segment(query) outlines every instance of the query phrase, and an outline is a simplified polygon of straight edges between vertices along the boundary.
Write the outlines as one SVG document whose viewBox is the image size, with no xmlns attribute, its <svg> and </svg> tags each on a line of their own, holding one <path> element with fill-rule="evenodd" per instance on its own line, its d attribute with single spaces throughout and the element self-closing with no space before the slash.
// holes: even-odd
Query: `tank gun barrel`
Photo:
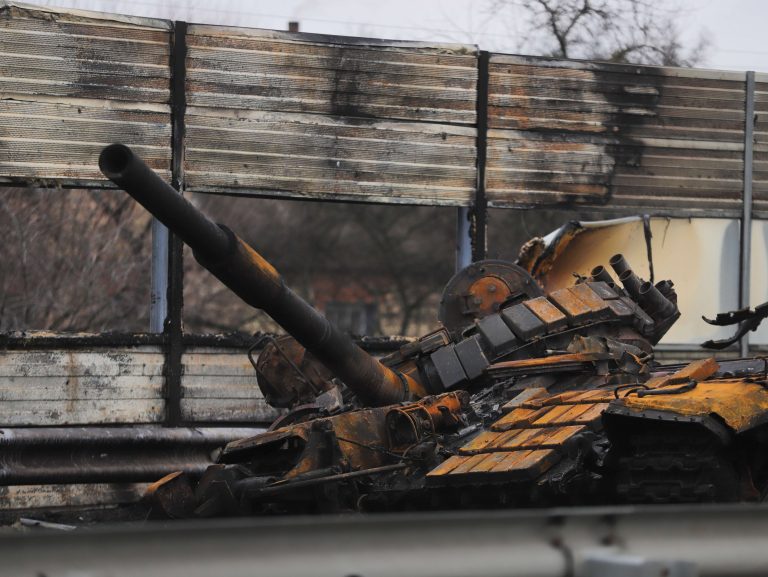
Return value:
<svg viewBox="0 0 768 577">
<path fill-rule="evenodd" d="M 348 386 L 367 404 L 380 406 L 400 402 L 427 394 L 422 386 L 412 378 L 388 368 L 364 351 L 308 303 L 291 290 L 274 267 L 249 245 L 227 228 L 212 221 L 164 181 L 127 146 L 113 143 L 103 149 L 99 158 L 99 166 L 104 175 L 129 194 L 190 247 L 197 261 L 249 305 L 263 310 Z"/>
</svg>

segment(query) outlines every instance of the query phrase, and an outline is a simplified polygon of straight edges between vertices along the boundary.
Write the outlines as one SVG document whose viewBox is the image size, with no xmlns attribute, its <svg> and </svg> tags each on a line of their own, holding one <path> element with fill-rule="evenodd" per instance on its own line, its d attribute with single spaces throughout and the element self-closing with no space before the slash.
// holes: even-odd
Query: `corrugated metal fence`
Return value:
<svg viewBox="0 0 768 577">
<path fill-rule="evenodd" d="M 740 216 L 744 178 L 746 73 L 621 65 L 490 54 L 486 77 L 478 78 L 480 54 L 475 46 L 382 41 L 179 23 L 0 3 L 0 181 L 82 187 L 107 186 L 96 169 L 97 154 L 104 144 L 119 140 L 136 147 L 155 167 L 170 176 L 172 156 L 183 157 L 179 176 L 189 191 L 287 197 L 484 207 L 533 205 L 593 207 L 604 211 L 637 210 L 659 214 L 699 213 L 714 216 Z M 753 157 L 754 203 L 758 215 L 766 215 L 768 137 L 763 120 L 768 111 L 768 76 L 757 74 L 754 93 L 756 117 Z M 172 135 L 172 116 L 187 128 Z"/>
<path fill-rule="evenodd" d="M 740 213 L 743 185 L 746 78 L 744 73 L 554 61 L 525 57 L 492 55 L 490 67 L 488 197 L 491 205 L 504 206 L 573 202 L 630 209 L 700 209 L 716 215 Z M 756 132 L 755 208 L 765 208 L 765 174 L 760 171 L 766 158 L 765 132 Z M 757 83 L 758 114 L 765 112 L 765 83 Z"/>
</svg>

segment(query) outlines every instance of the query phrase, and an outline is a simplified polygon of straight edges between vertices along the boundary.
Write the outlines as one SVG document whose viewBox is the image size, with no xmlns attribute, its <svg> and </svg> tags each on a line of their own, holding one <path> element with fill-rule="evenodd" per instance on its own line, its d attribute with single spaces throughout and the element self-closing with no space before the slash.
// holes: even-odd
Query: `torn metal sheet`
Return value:
<svg viewBox="0 0 768 577">
<path fill-rule="evenodd" d="M 728 329 L 710 326 L 702 320 L 702 316 L 712 316 L 719 311 L 736 309 L 738 281 L 738 222 L 724 219 L 681 219 L 635 216 L 598 221 L 572 221 L 542 238 L 533 239 L 522 248 L 518 263 L 529 271 L 548 292 L 572 284 L 576 274 L 587 278 L 596 265 L 603 265 L 617 282 L 618 277 L 608 264 L 613 254 L 624 254 L 639 276 L 649 280 L 652 269 L 657 278 L 673 278 L 680 301 L 681 317 L 665 337 L 661 344 L 698 345 L 705 340 L 725 338 L 730 334 Z M 653 258 L 652 267 L 649 256 Z"/>
</svg>

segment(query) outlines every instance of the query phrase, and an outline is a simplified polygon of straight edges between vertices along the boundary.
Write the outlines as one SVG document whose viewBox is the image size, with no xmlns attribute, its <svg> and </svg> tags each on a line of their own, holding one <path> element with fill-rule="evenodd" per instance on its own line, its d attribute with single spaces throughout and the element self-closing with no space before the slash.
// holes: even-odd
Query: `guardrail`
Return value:
<svg viewBox="0 0 768 577">
<path fill-rule="evenodd" d="M 0 537 L 0 575 L 78 575 L 119 577 L 142 574 L 191 577 L 216 575 L 223 577 L 269 575 L 273 577 L 310 575 L 314 577 L 365 576 L 551 576 L 662 576 L 669 577 L 766 575 L 768 568 L 768 508 L 764 506 L 732 505 L 722 506 L 566 509 L 518 511 L 256 519 L 115 526 L 60 532 L 44 531 Z"/>
</svg>

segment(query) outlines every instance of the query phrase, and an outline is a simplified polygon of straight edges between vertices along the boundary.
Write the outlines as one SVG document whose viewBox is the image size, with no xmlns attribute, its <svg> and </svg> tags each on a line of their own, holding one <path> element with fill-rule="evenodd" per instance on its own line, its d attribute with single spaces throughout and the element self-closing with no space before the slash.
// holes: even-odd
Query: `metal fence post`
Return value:
<svg viewBox="0 0 768 577">
<path fill-rule="evenodd" d="M 740 257 L 739 268 L 740 272 L 739 287 L 739 308 L 750 307 L 751 251 L 752 209 L 753 200 L 752 193 L 753 165 L 754 118 L 755 98 L 755 72 L 749 70 L 746 74 L 745 92 L 744 161 L 743 188 L 743 210 L 740 231 Z M 740 356 L 747 356 L 749 352 L 749 334 L 745 334 L 740 341 Z"/>
<path fill-rule="evenodd" d="M 457 272 L 469 265 L 472 261 L 472 239 L 470 221 L 471 217 L 469 207 L 458 207 L 457 212 L 456 243 L 456 270 Z"/>
<path fill-rule="evenodd" d="M 476 122 L 477 128 L 477 176 L 476 193 L 472 213 L 472 261 L 483 260 L 486 256 L 487 222 L 486 174 L 487 152 L 489 69 L 490 52 L 480 51 L 478 61 L 477 98 L 476 108 L 477 118 Z"/>
<path fill-rule="evenodd" d="M 168 250 L 168 312 L 164 328 L 167 339 L 166 357 L 164 366 L 166 414 L 165 425 L 170 426 L 177 426 L 181 424 L 181 385 L 183 342 L 182 313 L 183 305 L 183 246 L 181 240 L 174 235 L 169 235 Z M 182 195 L 184 190 L 183 165 L 186 101 L 186 62 L 187 46 L 186 42 L 187 22 L 175 21 L 172 35 L 171 58 L 171 104 L 172 126 L 172 186 Z"/>
<path fill-rule="evenodd" d="M 149 329 L 151 333 L 163 333 L 165 320 L 167 316 L 168 306 L 167 292 L 168 288 L 168 248 L 169 244 L 168 229 L 153 217 L 152 224 L 151 284 L 150 299 L 150 325 Z"/>
</svg>

